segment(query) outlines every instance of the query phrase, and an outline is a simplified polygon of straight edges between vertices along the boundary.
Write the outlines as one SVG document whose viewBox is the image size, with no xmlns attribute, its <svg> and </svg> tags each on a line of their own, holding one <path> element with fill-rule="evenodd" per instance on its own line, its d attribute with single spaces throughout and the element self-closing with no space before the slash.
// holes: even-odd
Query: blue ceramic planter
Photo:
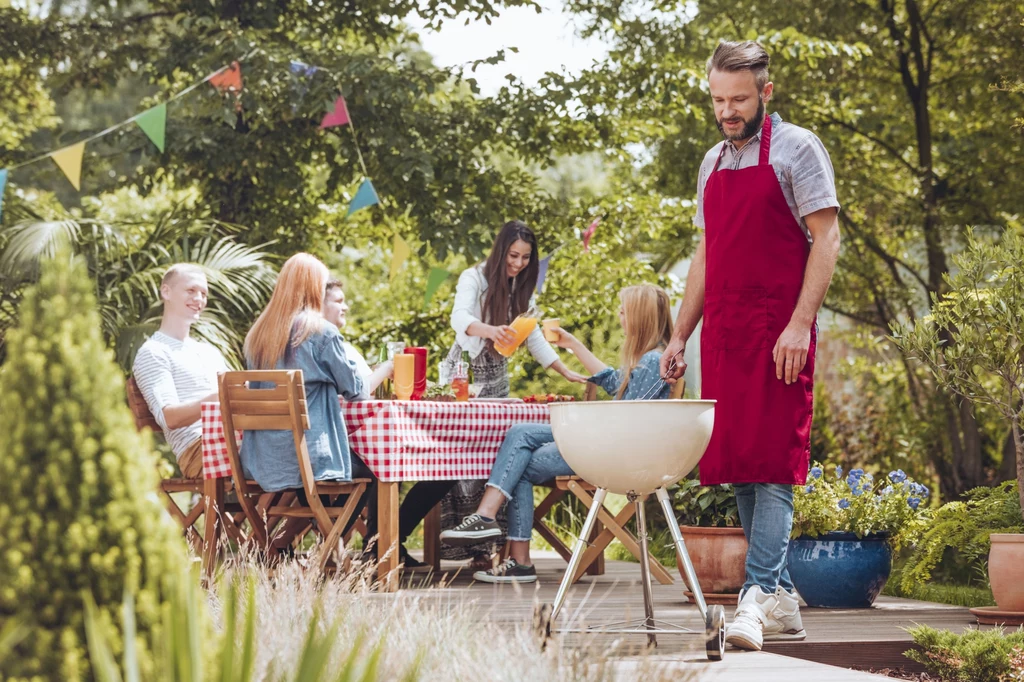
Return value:
<svg viewBox="0 0 1024 682">
<path fill-rule="evenodd" d="M 790 541 L 788 551 L 788 569 L 795 587 L 808 606 L 830 608 L 869 608 L 882 590 L 891 572 L 892 554 L 885 535 L 873 535 L 858 539 L 854 533 L 833 532 L 814 538 L 803 536 Z"/>
</svg>

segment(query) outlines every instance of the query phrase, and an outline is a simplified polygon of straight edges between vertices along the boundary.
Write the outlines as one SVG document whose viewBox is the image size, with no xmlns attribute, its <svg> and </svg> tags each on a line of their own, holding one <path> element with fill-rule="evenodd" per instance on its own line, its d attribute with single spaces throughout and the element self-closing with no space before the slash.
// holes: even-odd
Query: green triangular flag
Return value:
<svg viewBox="0 0 1024 682">
<path fill-rule="evenodd" d="M 162 103 L 136 116 L 135 121 L 138 125 L 160 151 L 164 152 L 165 147 L 166 103 Z"/>
<path fill-rule="evenodd" d="M 433 296 L 441 285 L 447 280 L 451 273 L 444 269 L 435 267 L 430 270 L 428 277 L 424 300 L 424 310 L 426 310 Z"/>
</svg>

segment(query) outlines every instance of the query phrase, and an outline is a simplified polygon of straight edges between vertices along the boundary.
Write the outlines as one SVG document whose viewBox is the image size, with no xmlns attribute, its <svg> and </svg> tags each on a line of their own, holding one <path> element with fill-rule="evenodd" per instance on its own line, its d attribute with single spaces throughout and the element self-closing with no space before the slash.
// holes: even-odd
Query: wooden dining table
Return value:
<svg viewBox="0 0 1024 682">
<path fill-rule="evenodd" d="M 340 401 L 339 407 L 344 418 L 351 451 L 360 457 L 378 479 L 378 579 L 382 589 L 393 592 L 398 589 L 399 484 L 404 481 L 487 479 L 505 434 L 512 425 L 523 423 L 549 423 L 548 405 L 524 403 L 520 401 L 482 399 L 465 402 L 368 400 L 352 402 Z M 232 475 L 219 402 L 202 403 L 202 447 L 208 519 L 213 519 L 224 506 L 225 483 Z M 208 522 L 203 555 L 204 568 L 209 572 L 216 558 L 222 524 Z"/>
</svg>

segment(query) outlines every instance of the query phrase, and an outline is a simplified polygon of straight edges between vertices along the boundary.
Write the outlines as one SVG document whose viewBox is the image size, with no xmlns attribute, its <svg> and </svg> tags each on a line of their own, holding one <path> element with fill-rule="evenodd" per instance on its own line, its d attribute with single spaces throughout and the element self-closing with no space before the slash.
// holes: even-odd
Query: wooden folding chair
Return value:
<svg viewBox="0 0 1024 682">
<path fill-rule="evenodd" d="M 355 479 L 349 482 L 316 481 L 312 472 L 305 434 L 310 426 L 301 370 L 267 370 L 226 372 L 219 375 L 219 391 L 224 429 L 238 502 L 251 527 L 251 537 L 262 548 L 268 548 L 273 525 L 283 519 L 308 519 L 316 521 L 317 530 L 325 539 L 319 567 L 322 572 L 338 547 L 342 531 L 358 504 L 370 479 Z M 288 505 L 273 502 L 273 494 L 262 490 L 259 485 L 243 476 L 235 430 L 276 430 L 291 431 L 307 503 L 303 506 L 298 499 Z M 348 495 L 344 507 L 325 507 L 320 496 Z M 249 382 L 260 382 L 272 387 L 259 389 L 250 387 Z"/>
<path fill-rule="evenodd" d="M 635 505 L 629 503 L 614 517 L 611 512 L 602 507 L 592 535 L 588 540 L 590 545 L 584 553 L 576 573 L 573 578 L 574 583 L 581 579 L 584 574 L 599 575 L 604 574 L 604 551 L 613 539 L 618 538 L 631 554 L 640 560 L 640 547 L 637 538 L 624 527 L 635 514 Z M 543 519 L 553 506 L 569 492 L 581 501 L 588 510 L 592 507 L 595 488 L 578 476 L 560 476 L 547 484 L 552 490 L 534 510 L 534 528 L 568 563 L 572 552 Z M 673 580 L 670 574 L 653 556 L 649 556 L 651 572 L 661 584 L 672 584 Z M 681 380 L 672 386 L 669 398 L 678 399 L 684 394 L 685 382 Z M 588 382 L 584 396 L 585 401 L 596 400 L 597 385 Z"/>
<path fill-rule="evenodd" d="M 195 494 L 203 495 L 204 483 L 202 478 L 180 478 L 161 479 L 159 490 L 162 495 L 169 514 L 181 525 L 184 535 L 197 554 L 201 555 L 203 547 L 202 535 L 196 525 L 204 511 L 204 505 L 201 501 L 186 510 L 179 506 L 170 493 L 188 492 L 190 503 Z M 134 418 L 137 430 L 149 429 L 155 434 L 162 434 L 162 429 L 151 412 L 134 378 L 129 376 L 126 383 L 127 402 Z"/>
</svg>

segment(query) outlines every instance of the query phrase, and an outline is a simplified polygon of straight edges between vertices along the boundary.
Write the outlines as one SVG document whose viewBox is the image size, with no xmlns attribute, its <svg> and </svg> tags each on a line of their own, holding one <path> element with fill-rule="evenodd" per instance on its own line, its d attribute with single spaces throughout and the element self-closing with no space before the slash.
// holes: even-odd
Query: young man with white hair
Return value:
<svg viewBox="0 0 1024 682">
<path fill-rule="evenodd" d="M 156 420 L 163 430 L 166 440 L 174 452 L 183 476 L 196 479 L 202 475 L 200 406 L 202 402 L 218 401 L 217 374 L 229 369 L 221 353 L 210 344 L 190 337 L 191 326 L 198 320 L 207 303 L 209 290 L 206 277 L 201 268 L 193 264 L 179 263 L 168 268 L 161 282 L 160 293 L 164 308 L 160 328 L 140 347 L 133 364 L 133 376 Z"/>
</svg>

